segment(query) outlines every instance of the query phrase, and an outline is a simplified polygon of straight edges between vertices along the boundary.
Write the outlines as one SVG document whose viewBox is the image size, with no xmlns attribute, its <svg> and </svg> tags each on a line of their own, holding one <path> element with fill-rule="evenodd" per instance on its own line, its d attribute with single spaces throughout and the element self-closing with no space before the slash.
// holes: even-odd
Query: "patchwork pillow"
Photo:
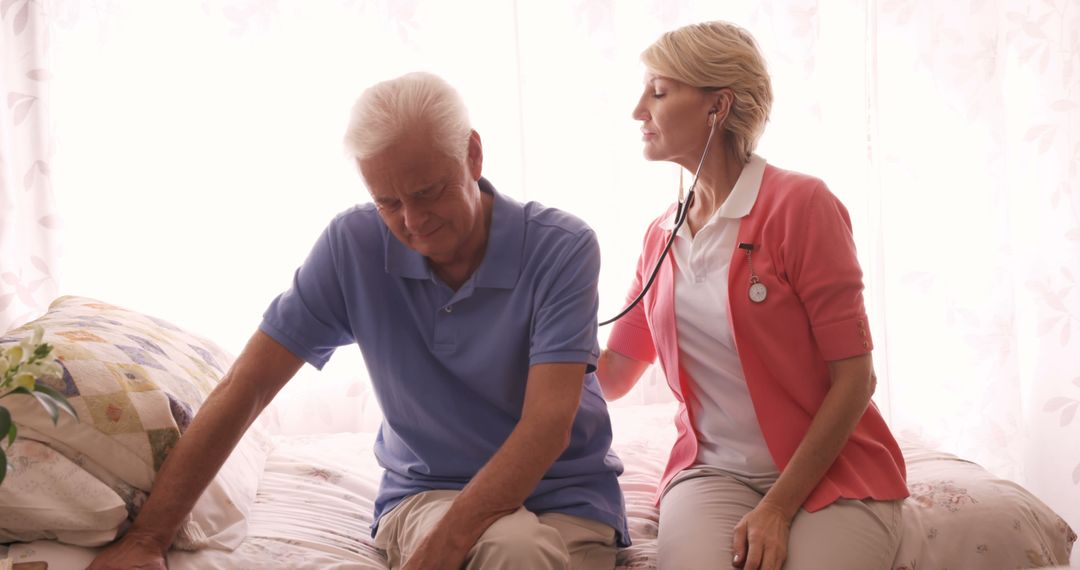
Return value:
<svg viewBox="0 0 1080 570">
<path fill-rule="evenodd" d="M 64 454 L 114 490 L 125 502 L 132 518 L 150 490 L 156 473 L 200 406 L 233 362 L 233 357 L 211 341 L 188 332 L 163 320 L 84 297 L 57 298 L 44 316 L 0 338 L 0 347 L 29 335 L 34 324 L 41 325 L 63 370 L 63 377 L 40 379 L 65 395 L 80 417 L 77 421 L 64 413 L 56 426 L 33 398 L 13 396 L 4 400 L 24 437 L 35 439 Z M 270 445 L 269 435 L 253 425 L 201 498 L 188 521 L 178 534 L 175 547 L 190 549 L 204 547 L 235 548 L 246 534 L 246 515 L 250 510 Z"/>
<path fill-rule="evenodd" d="M 55 539 L 82 546 L 100 546 L 115 539 L 128 514 L 124 501 L 109 487 L 58 452 L 36 441 L 19 439 L 7 451 L 10 471 L 0 487 L 0 542 L 27 541 L 42 539 Z"/>
</svg>

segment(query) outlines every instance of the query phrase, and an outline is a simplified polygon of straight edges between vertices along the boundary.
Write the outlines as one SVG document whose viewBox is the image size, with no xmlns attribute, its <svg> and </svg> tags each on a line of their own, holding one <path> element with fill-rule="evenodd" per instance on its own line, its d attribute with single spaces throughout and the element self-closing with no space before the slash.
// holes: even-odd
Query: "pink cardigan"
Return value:
<svg viewBox="0 0 1080 570">
<path fill-rule="evenodd" d="M 752 402 L 772 458 L 782 472 L 803 438 L 831 383 L 826 362 L 871 353 L 872 345 L 863 303 L 861 273 L 846 209 L 819 179 L 769 166 L 765 170 L 757 200 L 748 215 L 741 219 L 737 242 L 754 244 L 752 259 L 754 272 L 768 288 L 768 298 L 758 305 L 748 298 L 750 270 L 745 251 L 735 247 L 729 273 L 730 323 Z M 693 464 L 698 454 L 698 439 L 686 400 L 695 397 L 679 361 L 674 304 L 674 260 L 668 255 L 651 290 L 633 311 L 615 324 L 607 348 L 640 361 L 652 362 L 659 356 L 660 365 L 680 405 L 675 420 L 678 434 L 660 485 L 660 493 L 677 473 Z M 871 403 L 838 458 L 809 496 L 803 507 L 812 513 L 841 498 L 891 500 L 907 497 L 905 462 L 894 439 L 875 405 Z M 660 223 L 672 215 L 673 207 L 649 226 L 629 299 L 635 297 L 654 266 L 671 232 L 660 228 Z"/>
</svg>

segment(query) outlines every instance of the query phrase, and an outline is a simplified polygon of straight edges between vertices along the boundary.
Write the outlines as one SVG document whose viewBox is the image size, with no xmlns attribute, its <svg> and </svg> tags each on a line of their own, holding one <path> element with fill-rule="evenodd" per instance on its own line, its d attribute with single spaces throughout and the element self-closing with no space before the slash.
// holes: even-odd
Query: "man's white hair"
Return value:
<svg viewBox="0 0 1080 570">
<path fill-rule="evenodd" d="M 466 157 L 471 129 L 467 111 L 458 92 L 443 79 L 431 73 L 413 72 L 400 77 L 375 84 L 363 92 L 353 106 L 345 138 L 345 145 L 348 152 L 359 160 L 370 158 L 406 136 L 427 136 L 450 158 L 462 160 Z"/>
</svg>

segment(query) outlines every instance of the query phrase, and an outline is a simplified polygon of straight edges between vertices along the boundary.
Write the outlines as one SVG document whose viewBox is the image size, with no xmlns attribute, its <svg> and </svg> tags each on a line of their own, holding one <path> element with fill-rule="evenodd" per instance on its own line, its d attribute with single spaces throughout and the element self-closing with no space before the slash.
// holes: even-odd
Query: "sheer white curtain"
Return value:
<svg viewBox="0 0 1080 570">
<path fill-rule="evenodd" d="M 1080 528 L 1080 330 L 1080 177 L 1080 7 L 1070 0 L 936 3 L 907 0 L 640 1 L 551 0 L 506 2 L 229 0 L 80 2 L 44 1 L 54 25 L 53 106 L 57 146 L 52 171 L 66 225 L 63 292 L 92 295 L 171 319 L 238 351 L 330 215 L 367 196 L 338 144 L 348 108 L 360 89 L 374 81 L 419 68 L 442 74 L 461 89 L 485 143 L 485 172 L 503 192 L 571 210 L 597 228 L 605 258 L 601 277 L 603 317 L 619 309 L 646 223 L 675 196 L 675 167 L 641 161 L 637 127 L 629 116 L 642 84 L 637 54 L 662 31 L 693 21 L 721 18 L 738 22 L 756 34 L 768 58 L 778 101 L 759 151 L 776 165 L 821 176 L 850 208 L 866 274 L 879 377 L 878 401 L 893 425 L 1029 486 Z M 286 389 L 283 421 L 287 430 L 370 429 L 378 419 L 356 350 L 341 350 L 324 374 L 297 380 Z M 634 403 L 668 398 L 664 385 L 653 376 L 628 398 Z"/>
<path fill-rule="evenodd" d="M 0 333 L 40 315 L 57 293 L 58 219 L 54 213 L 50 163 L 52 148 L 50 117 L 49 23 L 39 3 L 28 0 L 4 0 L 0 6 L 0 99 Z"/>
<path fill-rule="evenodd" d="M 874 166 L 872 247 L 879 258 L 872 268 L 871 278 L 889 382 L 887 392 L 894 425 L 916 429 L 932 441 L 1025 484 L 1059 510 L 1075 528 L 1080 521 L 1080 421 L 1074 420 L 1080 401 L 1080 293 L 1080 178 L 1080 3 L 1003 1 L 962 3 L 885 2 L 875 8 L 871 151 Z"/>
</svg>

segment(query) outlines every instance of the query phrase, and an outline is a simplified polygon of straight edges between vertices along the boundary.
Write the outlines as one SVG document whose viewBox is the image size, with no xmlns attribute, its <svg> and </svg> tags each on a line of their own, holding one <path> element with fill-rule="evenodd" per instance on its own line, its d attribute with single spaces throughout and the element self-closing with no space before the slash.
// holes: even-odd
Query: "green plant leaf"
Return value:
<svg viewBox="0 0 1080 570">
<path fill-rule="evenodd" d="M 33 395 L 46 411 L 49 415 L 54 425 L 58 423 L 59 417 L 59 409 L 57 403 L 50 397 L 44 394 L 40 394 L 36 392 L 32 392 Z"/>
<path fill-rule="evenodd" d="M 0 483 L 1 485 L 7 474 L 8 468 L 8 464 L 6 454 L 1 448 L 0 451 Z"/>
<path fill-rule="evenodd" d="M 67 400 L 65 396 L 51 387 L 40 383 L 35 386 L 35 392 L 44 394 L 51 398 L 59 408 L 68 413 L 75 418 L 79 419 L 76 411 Z"/>
<path fill-rule="evenodd" d="M 10 429 L 7 435 L 8 439 L 8 448 L 12 445 L 16 439 L 18 431 L 17 426 L 13 421 L 10 428 Z M 0 433 L 0 438 L 4 437 Z"/>
<path fill-rule="evenodd" d="M 8 434 L 10 429 L 13 424 L 11 420 L 11 415 L 8 409 L 0 405 L 0 438 L 7 434 Z"/>
<path fill-rule="evenodd" d="M 52 346 L 46 343 L 42 343 L 36 347 L 33 356 L 35 359 L 39 360 L 43 359 L 49 355 L 52 350 Z"/>
<path fill-rule="evenodd" d="M 0 398 L 4 398 L 9 396 L 13 394 L 19 394 L 32 395 L 31 391 L 23 387 L 18 387 L 13 389 L 9 392 L 0 397 Z"/>
</svg>

